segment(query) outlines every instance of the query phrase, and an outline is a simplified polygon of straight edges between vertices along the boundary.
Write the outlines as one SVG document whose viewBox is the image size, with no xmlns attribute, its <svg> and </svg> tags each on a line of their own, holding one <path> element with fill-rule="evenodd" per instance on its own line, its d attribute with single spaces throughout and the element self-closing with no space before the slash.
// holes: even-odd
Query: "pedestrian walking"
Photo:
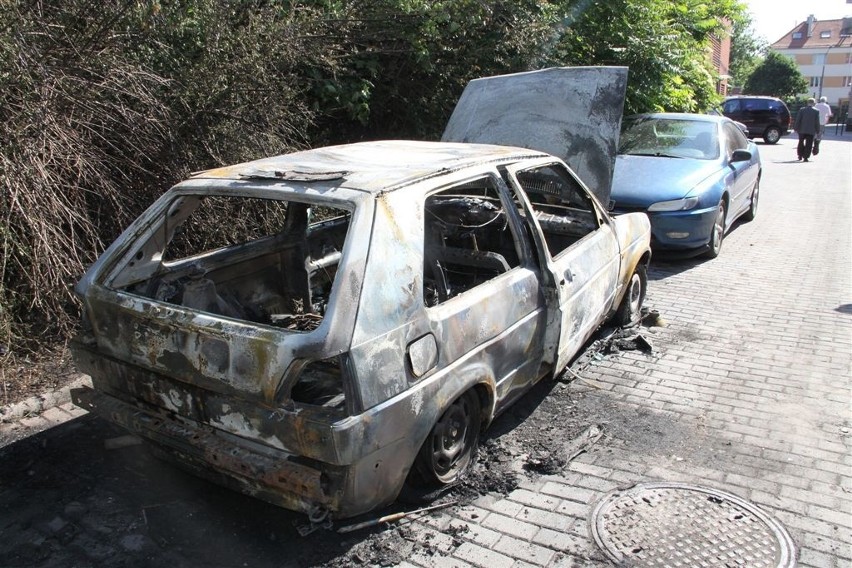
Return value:
<svg viewBox="0 0 852 568">
<path fill-rule="evenodd" d="M 820 123 L 819 130 L 814 138 L 813 155 L 818 155 L 820 143 L 824 134 L 827 123 L 832 114 L 831 108 L 827 103 L 827 99 L 824 95 L 814 107 L 820 114 Z"/>
<path fill-rule="evenodd" d="M 819 111 L 814 108 L 815 102 L 815 98 L 809 98 L 807 102 L 807 106 L 802 108 L 797 112 L 793 129 L 797 132 L 799 139 L 797 149 L 797 156 L 798 160 L 809 161 L 812 152 L 814 139 L 819 130 L 820 118 Z"/>
</svg>

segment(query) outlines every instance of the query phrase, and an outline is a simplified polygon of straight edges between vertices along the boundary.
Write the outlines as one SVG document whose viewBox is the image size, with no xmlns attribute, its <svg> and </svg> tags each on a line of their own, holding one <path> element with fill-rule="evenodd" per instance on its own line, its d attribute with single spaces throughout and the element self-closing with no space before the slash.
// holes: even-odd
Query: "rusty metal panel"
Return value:
<svg viewBox="0 0 852 568">
<path fill-rule="evenodd" d="M 214 430 L 204 428 L 191 422 L 182 422 L 169 417 L 155 415 L 88 388 L 73 390 L 73 400 L 76 405 L 99 414 L 120 425 L 154 442 L 185 454 L 188 458 L 199 461 L 220 472 L 281 495 L 288 495 L 288 499 L 301 504 L 300 509 L 307 510 L 314 505 L 336 507 L 336 495 L 328 493 L 328 482 L 322 481 L 322 471 L 288 460 L 286 454 L 253 451 L 246 446 L 231 442 L 217 435 Z"/>
<path fill-rule="evenodd" d="M 456 106 L 443 134 L 442 142 L 470 142 L 518 146 L 542 151 L 560 158 L 568 164 L 603 204 L 609 200 L 627 81 L 627 67 L 565 67 L 476 79 L 469 83 Z"/>
</svg>

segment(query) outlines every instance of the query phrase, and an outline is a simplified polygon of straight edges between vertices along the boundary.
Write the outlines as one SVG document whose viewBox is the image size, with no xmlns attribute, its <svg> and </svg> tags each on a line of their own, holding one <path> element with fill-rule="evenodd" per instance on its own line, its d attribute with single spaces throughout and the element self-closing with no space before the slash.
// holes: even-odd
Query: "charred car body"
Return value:
<svg viewBox="0 0 852 568">
<path fill-rule="evenodd" d="M 200 475 L 318 519 L 327 512 L 340 519 L 392 503 L 405 483 L 442 484 L 454 482 L 470 463 L 481 428 L 539 379 L 561 370 L 605 318 L 636 319 L 644 295 L 650 236 L 648 218 L 639 213 L 610 218 L 598 201 L 559 158 L 522 148 L 472 144 L 387 141 L 322 148 L 199 173 L 169 190 L 124 232 L 77 284 L 86 309 L 83 330 L 72 347 L 79 370 L 92 375 L 94 389 L 75 390 L 74 402 L 145 437 L 158 451 Z"/>
</svg>

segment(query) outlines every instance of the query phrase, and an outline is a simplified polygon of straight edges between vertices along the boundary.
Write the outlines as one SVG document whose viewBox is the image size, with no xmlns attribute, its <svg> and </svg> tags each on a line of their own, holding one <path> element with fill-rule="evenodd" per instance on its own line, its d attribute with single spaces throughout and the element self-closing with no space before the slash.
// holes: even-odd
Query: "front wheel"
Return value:
<svg viewBox="0 0 852 568">
<path fill-rule="evenodd" d="M 708 249 L 704 256 L 712 259 L 718 257 L 721 251 L 723 241 L 725 233 L 725 217 L 726 209 L 724 201 L 719 203 L 719 204 L 708 244 Z"/>
<path fill-rule="evenodd" d="M 469 390 L 453 402 L 444 412 L 432 429 L 416 457 L 414 467 L 422 484 L 433 487 L 452 484 L 462 476 L 471 464 L 478 445 L 480 429 L 480 402 L 474 390 Z"/>
<path fill-rule="evenodd" d="M 781 132 L 779 128 L 775 126 L 769 126 L 765 131 L 763 136 L 764 140 L 767 144 L 776 144 L 780 140 L 781 136 Z"/>
<path fill-rule="evenodd" d="M 647 285 L 647 269 L 645 265 L 637 266 L 628 283 L 628 288 L 616 313 L 615 319 L 615 323 L 622 326 L 630 325 L 638 322 L 641 317 L 641 309 L 645 297 Z"/>
</svg>

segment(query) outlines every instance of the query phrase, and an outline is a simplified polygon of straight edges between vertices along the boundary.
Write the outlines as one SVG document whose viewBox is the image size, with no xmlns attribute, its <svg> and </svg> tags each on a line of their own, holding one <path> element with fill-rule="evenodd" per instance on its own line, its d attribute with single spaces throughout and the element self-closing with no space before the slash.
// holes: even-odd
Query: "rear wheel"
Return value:
<svg viewBox="0 0 852 568">
<path fill-rule="evenodd" d="M 708 244 L 708 250 L 705 254 L 705 256 L 712 259 L 718 257 L 721 251 L 723 241 L 725 233 L 725 217 L 726 207 L 723 200 L 719 204 Z"/>
<path fill-rule="evenodd" d="M 616 313 L 615 319 L 615 323 L 622 326 L 633 324 L 638 322 L 641 317 L 641 310 L 646 292 L 647 282 L 647 269 L 645 265 L 637 266 L 628 283 L 628 288 Z"/>
<path fill-rule="evenodd" d="M 455 483 L 471 465 L 479 441 L 480 425 L 480 402 L 474 390 L 469 390 L 453 402 L 445 411 L 434 426 L 419 452 L 414 465 L 420 481 L 425 485 L 433 487 Z"/>
<path fill-rule="evenodd" d="M 743 216 L 745 221 L 751 221 L 755 219 L 757 212 L 759 197 L 759 190 L 760 178 L 759 175 L 754 184 L 750 199 L 750 204 L 749 208 Z"/>
<path fill-rule="evenodd" d="M 776 126 L 769 126 L 765 131 L 763 136 L 764 140 L 767 144 L 775 144 L 779 141 L 781 137 L 781 133 L 780 129 Z"/>
</svg>

